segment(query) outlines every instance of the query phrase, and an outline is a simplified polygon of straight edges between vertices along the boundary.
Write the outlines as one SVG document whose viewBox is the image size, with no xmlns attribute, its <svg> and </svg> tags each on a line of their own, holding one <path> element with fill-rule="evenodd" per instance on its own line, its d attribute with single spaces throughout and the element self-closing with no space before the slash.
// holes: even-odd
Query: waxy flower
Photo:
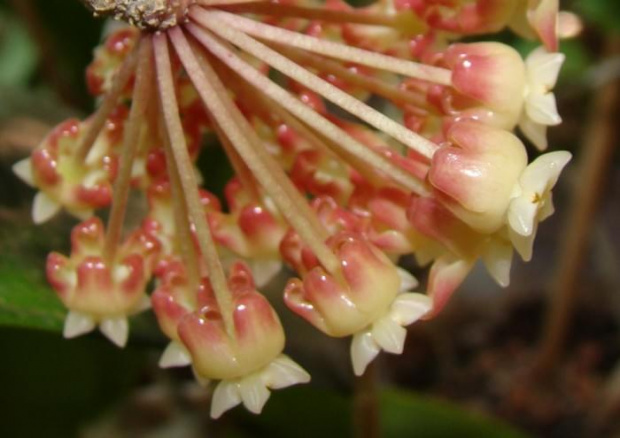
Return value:
<svg viewBox="0 0 620 438">
<path fill-rule="evenodd" d="M 249 190 L 238 180 L 231 180 L 224 189 L 229 209 L 228 213 L 213 209 L 207 213 L 211 230 L 217 243 L 230 252 L 233 259 L 242 258 L 251 268 L 254 279 L 258 287 L 264 286 L 281 270 L 282 262 L 280 258 L 279 249 L 280 242 L 287 231 L 287 227 L 270 200 L 261 196 L 258 192 Z"/>
<path fill-rule="evenodd" d="M 128 26 L 117 30 L 110 34 L 106 39 L 104 44 L 96 49 L 94 55 L 94 59 L 88 67 L 86 71 L 86 78 L 89 91 L 95 96 L 100 96 L 111 90 L 115 74 L 132 49 L 135 45 L 138 38 L 138 33 L 136 29 Z"/>
<path fill-rule="evenodd" d="M 35 223 L 42 223 L 50 219 L 64 207 L 70 213 L 81 219 L 89 217 L 95 209 L 109 206 L 112 199 L 111 181 L 115 176 L 117 164 L 113 148 L 119 142 L 122 119 L 114 117 L 108 121 L 106 131 L 102 134 L 82 161 L 76 157 L 81 140 L 85 134 L 85 123 L 74 119 L 67 120 L 56 127 L 35 150 L 30 157 L 14 165 L 14 172 L 29 184 L 40 189 L 35 197 L 32 214 Z"/>
<path fill-rule="evenodd" d="M 545 154 L 528 165 L 524 147 L 515 136 L 507 132 L 471 123 L 453 125 L 448 137 L 455 145 L 442 148 L 435 154 L 428 179 L 441 192 L 438 199 L 471 229 L 463 228 L 457 233 L 448 230 L 454 229 L 455 223 L 438 231 L 430 232 L 424 223 L 426 215 L 418 212 L 410 213 L 414 226 L 441 242 L 462 260 L 469 260 L 470 265 L 477 257 L 482 257 L 494 278 L 502 285 L 507 285 L 512 253 L 509 242 L 513 244 L 524 260 L 528 261 L 531 257 L 533 243 L 538 223 L 548 217 L 553 211 L 551 191 L 564 167 L 572 155 L 563 151 Z M 454 243 L 462 240 L 466 235 L 473 239 L 465 244 L 454 247 Z M 461 264 L 460 276 L 466 271 L 465 266 Z M 446 241 L 445 234 L 452 236 Z"/>
<path fill-rule="evenodd" d="M 47 274 L 48 280 L 69 312 L 65 320 L 64 337 L 71 338 L 90 332 L 97 326 L 103 334 L 116 344 L 122 347 L 126 344 L 129 330 L 128 317 L 149 308 L 150 304 L 145 291 L 150 276 L 152 259 L 160 249 L 158 240 L 137 230 L 140 236 L 132 235 L 113 257 L 103 257 L 103 248 L 105 243 L 104 228 L 100 220 L 94 217 L 76 226 L 72 233 L 72 250 L 69 258 L 57 253 L 50 253 L 47 262 Z"/>
<path fill-rule="evenodd" d="M 170 184 L 168 181 L 161 181 L 150 185 L 147 191 L 148 207 L 148 212 L 142 223 L 142 229 L 154 236 L 159 240 L 162 246 L 164 255 L 171 255 L 176 254 L 179 236 L 175 219 L 175 207 Z M 221 210 L 221 205 L 219 200 L 216 196 L 205 190 L 200 190 L 199 194 L 200 198 L 200 202 L 206 214 Z"/>
<path fill-rule="evenodd" d="M 337 159 L 319 151 L 315 150 L 306 150 L 298 153 L 291 171 L 291 179 L 297 186 L 310 193 L 316 196 L 328 196 L 333 198 L 344 204 L 350 197 L 354 187 L 349 174 L 349 170 Z"/>
<path fill-rule="evenodd" d="M 310 377 L 302 368 L 282 353 L 284 346 L 284 332 L 278 317 L 267 300 L 255 289 L 249 269 L 239 262 L 230 269 L 229 285 L 233 300 L 232 327 L 227 327 L 214 298 L 207 298 L 198 303 L 200 307 L 180 318 L 177 329 L 180 340 L 190 354 L 193 369 L 199 381 L 220 380 L 213 394 L 211 415 L 215 418 L 241 402 L 252 412 L 259 413 L 270 395 L 269 389 L 277 389 L 309 381 Z M 210 296 L 212 292 L 207 289 L 203 292 Z"/>
<path fill-rule="evenodd" d="M 527 155 L 524 147 L 518 138 L 509 132 L 473 122 L 456 123 L 448 132 L 449 145 L 441 147 L 434 155 L 429 173 L 429 180 L 436 189 L 447 207 L 458 217 L 471 227 L 479 232 L 488 234 L 498 231 L 505 223 L 505 215 L 518 180 L 527 165 Z"/>
<path fill-rule="evenodd" d="M 452 295 L 465 279 L 478 259 L 482 260 L 489 273 L 498 284 L 504 287 L 508 285 L 513 252 L 512 246 L 502 231 L 488 235 L 476 231 L 460 220 L 436 199 L 413 197 L 407 212 L 408 217 L 416 231 L 428 239 L 423 254 L 426 260 L 432 260 L 427 287 L 427 294 L 432 300 L 432 309 L 425 317 L 429 318 L 435 316 L 444 308 Z"/>
<path fill-rule="evenodd" d="M 520 177 L 515 192 L 508 209 L 508 219 L 510 238 L 515 247 L 525 261 L 530 261 L 532 254 L 532 248 L 537 229 L 539 223 L 553 214 L 554 210 L 551 191 L 557 182 L 561 172 L 571 159 L 571 154 L 565 151 L 558 151 L 542 155 L 528 165 Z"/>
<path fill-rule="evenodd" d="M 447 1 L 439 0 L 399 0 L 396 4 L 402 7 L 414 8 L 417 14 L 433 27 L 452 32 L 469 35 L 482 34 L 501 31 L 506 26 L 518 34 L 528 38 L 539 38 L 550 51 L 557 51 L 558 39 L 557 25 L 559 8 L 559 0 L 454 0 Z"/>
<path fill-rule="evenodd" d="M 354 370 L 358 375 L 362 374 L 367 365 L 381 349 L 391 353 L 399 354 L 402 350 L 406 332 L 403 327 L 412 323 L 424 315 L 430 309 L 430 302 L 423 294 L 403 293 L 403 283 L 415 287 L 409 276 L 405 282 L 395 265 L 379 250 L 361 236 L 342 231 L 327 241 L 341 263 L 342 278 L 328 273 L 320 266 L 313 267 L 300 279 L 291 279 L 285 289 L 285 301 L 288 307 L 323 332 L 334 337 L 354 336 L 351 353 Z"/>
</svg>

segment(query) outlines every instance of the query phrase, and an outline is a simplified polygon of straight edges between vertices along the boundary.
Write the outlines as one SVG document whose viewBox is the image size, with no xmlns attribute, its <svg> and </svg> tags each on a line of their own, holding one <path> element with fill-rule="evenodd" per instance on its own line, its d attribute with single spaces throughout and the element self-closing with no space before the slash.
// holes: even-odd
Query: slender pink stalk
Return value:
<svg viewBox="0 0 620 438">
<path fill-rule="evenodd" d="M 225 23 L 236 29 L 254 37 L 290 46 L 342 60 L 368 66 L 373 68 L 391 72 L 445 86 L 451 86 L 451 71 L 449 70 L 397 58 L 331 41 L 321 39 L 262 23 L 248 18 L 223 11 L 207 10 L 197 8 L 192 10 L 191 17 L 203 24 L 208 16 L 222 24 Z"/>
<path fill-rule="evenodd" d="M 281 186 L 274 177 L 274 173 L 283 172 L 278 166 L 271 166 L 266 163 L 266 155 L 259 152 L 249 139 L 245 137 L 239 122 L 243 118 L 241 114 L 234 114 L 235 109 L 230 100 L 225 98 L 225 88 L 213 70 L 209 68 L 202 70 L 182 32 L 174 28 L 170 33 L 170 37 L 185 68 L 200 94 L 203 101 L 222 130 L 227 135 L 231 142 L 263 187 L 269 194 L 281 213 L 311 248 L 326 270 L 337 275 L 340 271 L 340 262 L 323 242 L 325 237 L 317 234 L 317 230 L 307 216 L 296 210 L 300 203 L 293 201 L 291 191 Z M 286 184 L 286 176 L 279 180 Z"/>
<path fill-rule="evenodd" d="M 164 119 L 166 132 L 179 173 L 181 185 L 186 196 L 190 216 L 195 228 L 202 255 L 205 260 L 209 274 L 209 280 L 212 286 L 227 332 L 231 339 L 234 339 L 235 328 L 232 320 L 233 310 L 232 296 L 228 288 L 226 277 L 201 204 L 193 167 L 190 159 L 178 109 L 178 103 L 176 98 L 167 39 L 165 34 L 159 33 L 153 36 L 156 68 L 159 91 L 160 103 Z"/>
<path fill-rule="evenodd" d="M 359 24 L 397 28 L 401 28 L 404 20 L 399 18 L 404 14 L 389 14 L 379 13 L 375 11 L 369 13 L 356 10 L 340 10 L 300 6 L 269 2 L 239 2 L 228 5 L 217 6 L 221 9 L 231 13 L 249 13 L 286 18 L 299 18 L 334 23 Z M 199 0 L 199 4 L 208 4 L 208 0 L 203 2 Z"/>
<path fill-rule="evenodd" d="M 200 258 L 197 253 L 194 243 L 189 215 L 187 198 L 182 186 L 179 173 L 174 158 L 169 139 L 165 131 L 165 123 L 160 113 L 158 123 L 160 126 L 161 138 L 165 153 L 168 176 L 170 182 L 175 228 L 175 243 L 178 248 L 186 270 L 188 279 L 188 286 L 187 290 L 190 291 L 185 298 L 191 303 L 195 304 L 197 300 L 195 291 L 197 291 L 201 280 L 200 263 Z"/>
<path fill-rule="evenodd" d="M 105 95 L 100 105 L 90 120 L 84 135 L 77 147 L 77 152 L 74 158 L 80 162 L 84 162 L 98 136 L 101 132 L 108 118 L 118 101 L 123 90 L 127 85 L 132 75 L 135 71 L 138 60 L 138 50 L 139 44 L 138 43 L 128 55 L 123 62 L 119 70 L 114 77 L 111 88 Z"/>
<path fill-rule="evenodd" d="M 257 89 L 311 127 L 347 152 L 381 172 L 388 178 L 412 191 L 421 195 L 428 193 L 426 186 L 409 174 L 396 167 L 388 160 L 350 137 L 347 133 L 325 118 L 301 102 L 287 91 L 258 73 L 253 67 L 241 59 L 212 36 L 196 26 L 189 24 L 187 29 L 218 58 Z"/>
<path fill-rule="evenodd" d="M 143 121 L 150 99 L 150 94 L 153 78 L 151 48 L 150 39 L 142 38 L 138 43 L 138 62 L 136 74 L 136 82 L 132 98 L 132 104 L 127 124 L 125 129 L 121 155 L 119 173 L 117 178 L 104 248 L 104 258 L 110 261 L 114 257 L 121 235 L 130 188 L 133 159 L 139 147 Z"/>
<path fill-rule="evenodd" d="M 192 12 L 192 17 L 202 25 L 207 27 L 219 36 L 229 41 L 312 90 L 379 130 L 384 132 L 408 147 L 430 159 L 438 146 L 432 142 L 401 125 L 383 114 L 351 96 L 324 80 L 254 39 L 232 27 L 231 20 L 221 16 L 217 12 L 203 11 Z M 275 42 L 285 44 L 281 39 Z M 235 20 L 242 18 L 233 16 Z"/>
</svg>

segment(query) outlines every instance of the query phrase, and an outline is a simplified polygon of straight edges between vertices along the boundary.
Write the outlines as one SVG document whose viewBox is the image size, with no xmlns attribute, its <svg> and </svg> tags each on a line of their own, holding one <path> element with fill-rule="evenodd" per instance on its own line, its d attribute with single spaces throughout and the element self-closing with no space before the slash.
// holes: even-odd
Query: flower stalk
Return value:
<svg viewBox="0 0 620 438">
<path fill-rule="evenodd" d="M 99 134 L 102 130 L 112 111 L 119 101 L 122 92 L 128 83 L 135 71 L 138 60 L 137 46 L 135 47 L 124 61 L 122 66 L 113 79 L 112 85 L 108 93 L 106 93 L 100 105 L 92 117 L 87 127 L 86 132 L 77 147 L 77 151 L 75 154 L 75 160 L 80 163 L 84 162 L 87 158 Z"/>
<path fill-rule="evenodd" d="M 234 324 L 232 320 L 232 300 L 222 265 L 202 208 L 192 165 L 188 153 L 182 126 L 178 113 L 167 39 L 165 34 L 158 34 L 153 36 L 153 40 L 160 104 L 165 126 L 165 131 L 175 163 L 178 169 L 182 189 L 185 194 L 190 218 L 195 228 L 202 255 L 206 263 L 210 281 L 212 285 L 217 302 L 224 319 L 225 329 L 230 337 L 234 338 Z"/>
<path fill-rule="evenodd" d="M 134 158 L 141 143 L 141 136 L 143 129 L 143 121 L 150 102 L 150 94 L 153 79 L 151 45 L 148 37 L 137 42 L 137 53 L 138 62 L 136 72 L 136 82 L 132 98 L 133 103 L 130 111 L 125 129 L 120 160 L 120 168 L 116 183 L 104 247 L 104 259 L 109 260 L 114 258 L 121 235 L 130 188 L 133 163 Z"/>
</svg>

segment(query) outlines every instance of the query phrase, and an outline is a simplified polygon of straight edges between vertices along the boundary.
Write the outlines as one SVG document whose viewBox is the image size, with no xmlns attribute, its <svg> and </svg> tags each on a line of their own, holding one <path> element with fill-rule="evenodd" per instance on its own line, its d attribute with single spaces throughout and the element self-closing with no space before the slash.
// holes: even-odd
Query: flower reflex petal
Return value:
<svg viewBox="0 0 620 438">
<path fill-rule="evenodd" d="M 559 179 L 560 174 L 571 158 L 571 153 L 564 151 L 557 151 L 542 155 L 532 162 L 524 171 L 519 179 L 518 190 L 519 195 L 512 199 L 508 211 L 508 222 L 511 239 L 525 260 L 531 259 L 531 248 L 539 222 L 545 219 L 553 212 L 552 195 L 551 191 Z"/>
<path fill-rule="evenodd" d="M 555 97 L 552 91 L 556 84 L 558 75 L 565 58 L 564 54 L 547 52 L 544 47 L 539 47 L 528 56 L 525 62 L 527 83 L 525 89 L 525 105 L 519 123 L 520 128 L 526 136 L 539 150 L 547 149 L 546 127 L 561 124 L 561 118 L 558 113 Z"/>
<path fill-rule="evenodd" d="M 430 310 L 432 305 L 429 296 L 417 293 L 401 293 L 394 300 L 388 313 L 374 321 L 369 328 L 353 335 L 350 351 L 354 372 L 358 376 L 363 374 L 367 366 L 378 354 L 382 350 L 394 354 L 401 354 L 404 347 L 406 332 L 405 327 L 424 317 Z"/>
</svg>

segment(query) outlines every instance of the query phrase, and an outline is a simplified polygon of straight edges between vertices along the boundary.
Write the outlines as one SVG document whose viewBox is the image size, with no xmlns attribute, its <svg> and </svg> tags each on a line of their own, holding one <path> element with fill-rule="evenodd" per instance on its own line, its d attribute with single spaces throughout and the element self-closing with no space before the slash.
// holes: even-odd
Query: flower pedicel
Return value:
<svg viewBox="0 0 620 438">
<path fill-rule="evenodd" d="M 201 384 L 216 381 L 211 413 L 215 418 L 239 403 L 258 414 L 272 390 L 309 381 L 309 375 L 283 352 L 286 336 L 275 311 L 259 290 L 286 264 L 298 273 L 285 287 L 284 300 L 288 307 L 328 336 L 351 337 L 352 370 L 359 376 L 381 350 L 401 354 L 408 324 L 437 315 L 479 258 L 502 286 L 508 284 L 513 248 L 529 261 L 538 224 L 553 212 L 551 191 L 571 154 L 551 151 L 529 164 L 524 144 L 512 133 L 517 126 L 538 149 L 546 149 L 546 127 L 560 123 L 552 91 L 564 56 L 557 53 L 558 0 L 499 0 L 453 1 L 379 0 L 364 8 L 353 8 L 343 1 L 143 0 L 81 0 L 97 15 L 110 16 L 130 24 L 108 36 L 87 72 L 89 88 L 101 101 L 95 113 L 85 121 L 70 120 L 56 127 L 29 158 L 14 165 L 15 173 L 39 190 L 33 206 L 33 221 L 42 224 L 62 208 L 84 221 L 73 230 L 71 256 L 49 255 L 47 277 L 68 311 L 64 337 L 78 336 L 97 327 L 116 344 L 124 347 L 129 335 L 128 317 L 152 306 L 161 328 L 170 341 L 159 362 L 162 367 L 190 365 Z M 194 165 L 201 152 L 200 139 L 205 132 L 215 133 L 236 174 L 226 187 L 226 210 L 214 195 L 198 187 L 203 177 Z M 453 43 L 460 36 L 489 34 L 507 27 L 544 44 L 524 61 L 513 49 L 500 43 Z M 121 240 L 130 189 L 143 191 L 150 201 L 141 225 Z M 397 265 L 398 257 L 409 254 L 431 268 L 426 287 Z M 400 111 L 403 123 L 366 102 L 372 97 L 393 114 Z M 96 210 L 111 207 L 107 225 L 92 215 Z M 152 277 L 156 288 L 149 298 L 147 287 Z"/>
</svg>

